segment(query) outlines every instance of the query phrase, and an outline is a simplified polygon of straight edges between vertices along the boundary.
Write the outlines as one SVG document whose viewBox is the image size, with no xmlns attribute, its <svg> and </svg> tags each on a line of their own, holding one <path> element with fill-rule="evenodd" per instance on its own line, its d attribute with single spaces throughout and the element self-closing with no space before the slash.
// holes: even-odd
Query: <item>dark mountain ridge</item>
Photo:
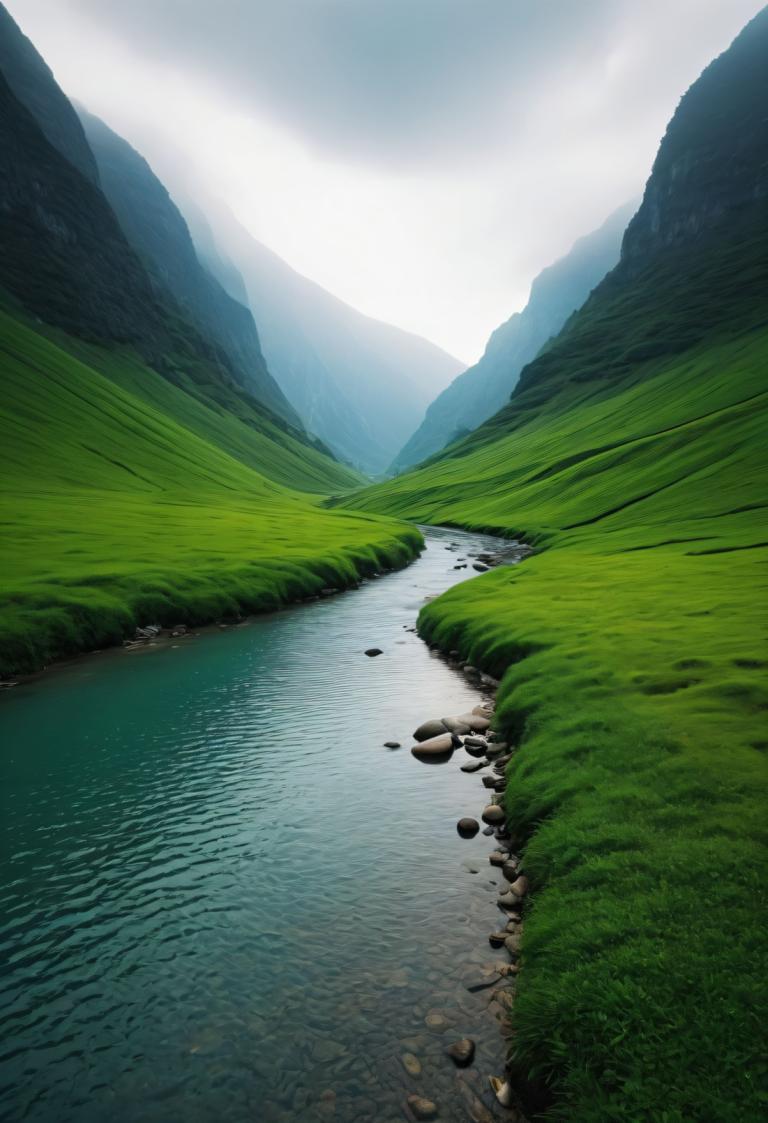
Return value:
<svg viewBox="0 0 768 1123">
<path fill-rule="evenodd" d="M 143 157 L 102 121 L 78 106 L 79 116 L 96 160 L 102 189 L 112 207 L 129 242 L 147 268 L 157 297 L 161 299 L 170 291 L 185 315 L 223 350 L 237 375 L 238 382 L 272 410 L 298 428 L 301 422 L 268 370 L 261 350 L 257 329 L 250 311 L 227 293 L 221 285 L 199 262 L 186 222 L 166 189 Z"/>
<path fill-rule="evenodd" d="M 468 431 L 474 429 L 498 410 L 509 400 L 520 372 L 550 338 L 558 333 L 567 319 L 584 301 L 595 286 L 618 261 L 622 234 L 637 204 L 631 203 L 615 211 L 599 229 L 579 239 L 565 256 L 543 270 L 533 281 L 529 299 L 524 309 L 494 331 L 479 362 L 458 376 L 429 407 L 421 424 L 394 460 L 391 470 L 401 471 L 433 455 Z"/>
</svg>

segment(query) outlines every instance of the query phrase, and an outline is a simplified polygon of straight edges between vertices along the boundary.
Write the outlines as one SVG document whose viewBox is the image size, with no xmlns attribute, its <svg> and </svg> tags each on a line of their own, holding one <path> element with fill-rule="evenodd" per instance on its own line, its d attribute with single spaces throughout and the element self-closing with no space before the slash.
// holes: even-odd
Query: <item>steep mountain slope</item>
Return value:
<svg viewBox="0 0 768 1123">
<path fill-rule="evenodd" d="M 618 261 L 622 235 L 636 204 L 629 204 L 613 213 L 599 229 L 577 241 L 567 255 L 542 271 L 533 282 L 528 303 L 520 313 L 516 313 L 493 333 L 479 362 L 458 376 L 429 407 L 421 424 L 394 460 L 391 470 L 399 472 L 430 457 L 467 432 L 474 429 L 506 404 L 516 384 L 520 372 L 550 338 L 558 333 L 569 316 L 583 304 L 592 289 Z"/>
<path fill-rule="evenodd" d="M 350 504 L 415 518 L 526 533 L 541 550 L 515 570 L 497 570 L 439 597 L 420 616 L 421 633 L 502 678 L 498 724 L 519 747 L 508 769 L 507 811 L 532 887 L 514 1015 L 513 1063 L 521 1082 L 533 1082 L 554 1117 L 589 1123 L 715 1119 L 730 1123 L 756 1123 L 764 1114 L 765 1065 L 757 1044 L 768 1007 L 768 942 L 761 916 L 768 886 L 765 634 L 768 538 L 765 496 L 768 309 L 768 9 L 762 11 L 684 96 L 665 135 L 639 211 L 626 233 L 620 262 L 551 345 L 524 370 L 510 404 L 468 438 L 422 469 L 361 493 Z"/>
<path fill-rule="evenodd" d="M 232 261 L 242 276 L 259 329 L 264 353 L 271 371 L 308 428 L 346 460 L 372 475 L 383 472 L 418 422 L 427 405 L 462 368 L 461 363 L 426 340 L 363 315 L 295 271 L 263 245 L 259 244 L 228 214 L 220 209 L 205 207 L 219 252 Z M 186 214 L 198 246 L 211 243 L 204 228 L 198 237 L 194 212 Z M 216 272 L 217 262 L 208 258 L 205 263 Z M 226 287 L 227 275 L 217 274 Z"/>
<path fill-rule="evenodd" d="M 174 296 L 184 314 L 224 351 L 230 360 L 239 382 L 275 413 L 299 428 L 301 423 L 269 372 L 261 352 L 256 326 L 249 310 L 232 298 L 198 261 L 186 223 L 163 185 L 140 154 L 97 118 L 80 108 L 78 113 L 97 163 L 101 187 L 113 209 L 128 240 L 156 280 L 156 292 L 161 299 L 167 290 Z"/>
<path fill-rule="evenodd" d="M 50 70 L 31 42 L 21 31 L 2 4 L 0 4 L 0 68 L 10 88 L 21 103 L 29 109 L 49 143 L 64 156 L 92 183 L 99 184 L 96 163 L 75 110 L 58 86 Z"/>
<path fill-rule="evenodd" d="M 298 441 L 283 445 L 232 417 L 199 402 L 132 358 L 80 345 L 87 362 L 15 318 L 0 312 L 0 362 L 4 373 L 0 421 L 3 541 L 0 551 L 0 675 L 31 670 L 56 657 L 121 641 L 138 624 L 202 623 L 246 611 L 262 611 L 316 592 L 323 586 L 353 584 L 360 575 L 405 562 L 419 547 L 420 534 L 413 528 L 371 516 L 340 515 L 322 511 L 309 498 L 266 477 L 312 478 L 327 488 L 336 468 L 342 480 L 346 470 Z"/>
</svg>

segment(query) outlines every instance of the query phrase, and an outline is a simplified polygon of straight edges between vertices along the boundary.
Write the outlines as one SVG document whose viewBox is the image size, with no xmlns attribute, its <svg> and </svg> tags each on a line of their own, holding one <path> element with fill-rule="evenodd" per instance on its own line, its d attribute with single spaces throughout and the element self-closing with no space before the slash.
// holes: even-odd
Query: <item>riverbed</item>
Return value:
<svg viewBox="0 0 768 1123">
<path fill-rule="evenodd" d="M 475 573 L 455 568 L 459 559 L 499 545 L 498 539 L 430 529 L 425 552 L 413 565 L 351 591 L 198 637 L 84 658 L 7 692 L 0 700 L 2 850 L 0 1119 L 38 1123 L 216 1123 L 319 1121 L 394 1123 L 405 1118 L 404 1101 L 414 1091 L 437 1102 L 442 1120 L 469 1118 L 446 1045 L 465 1035 L 477 1040 L 477 1057 L 465 1081 L 494 1111 L 487 1075 L 501 1073 L 505 1049 L 485 990 L 471 991 L 509 956 L 489 948 L 487 935 L 496 925 L 498 872 L 488 864 L 489 838 L 459 839 L 456 819 L 479 813 L 485 801 L 480 779 L 460 772 L 464 751 L 442 766 L 423 766 L 410 755 L 411 731 L 423 720 L 470 710 L 484 694 L 410 632 L 423 601 Z M 401 1058 L 414 1055 L 423 1071 L 409 1076 Z M 375 645 L 384 653 L 369 659 L 363 651 Z"/>
</svg>

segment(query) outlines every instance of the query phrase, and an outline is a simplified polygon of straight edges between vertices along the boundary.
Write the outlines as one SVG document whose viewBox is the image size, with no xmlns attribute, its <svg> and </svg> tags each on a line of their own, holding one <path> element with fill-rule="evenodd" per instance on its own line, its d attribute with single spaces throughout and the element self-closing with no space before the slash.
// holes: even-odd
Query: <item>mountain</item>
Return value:
<svg viewBox="0 0 768 1123">
<path fill-rule="evenodd" d="M 23 34 L 5 8 L 0 3 L 0 68 L 10 88 L 21 103 L 27 107 L 51 145 L 69 160 L 91 183 L 99 184 L 96 163 L 75 110 L 58 86 L 51 71 L 29 39 Z"/>
<path fill-rule="evenodd" d="M 768 9 L 763 9 L 683 96 L 661 143 L 640 207 L 625 233 L 619 262 L 549 345 L 524 369 L 508 406 L 423 467 L 341 501 L 344 506 L 528 537 L 537 551 L 519 567 L 499 567 L 429 603 L 420 615 L 420 632 L 431 642 L 502 680 L 497 699 L 498 729 L 513 747 L 505 795 L 508 820 L 530 884 L 534 907 L 526 911 L 511 1053 L 515 1082 L 556 1118 L 605 1123 L 656 1119 L 758 1121 L 764 1117 L 759 1029 L 768 1007 L 768 939 L 762 916 L 766 890 L 765 808 L 768 797 L 764 613 L 768 535 L 766 504 L 768 401 Z"/>
<path fill-rule="evenodd" d="M 463 366 L 459 361 L 424 339 L 363 315 L 292 269 L 273 252 L 256 241 L 232 216 L 213 206 L 205 206 L 218 259 L 204 258 L 225 287 L 232 282 L 231 269 L 219 273 L 222 257 L 233 263 L 243 280 L 259 329 L 264 353 L 271 371 L 309 430 L 326 442 L 341 458 L 372 475 L 383 473 L 434 397 Z M 211 246 L 210 232 L 195 222 L 195 207 L 185 212 L 198 247 Z"/>
<path fill-rule="evenodd" d="M 130 244 L 144 263 L 155 282 L 155 290 L 160 299 L 167 291 L 172 294 L 183 313 L 220 347 L 227 356 L 240 383 L 275 413 L 300 429 L 301 423 L 269 372 L 261 352 L 257 329 L 250 311 L 227 293 L 221 285 L 199 262 L 185 221 L 165 188 L 141 155 L 100 120 L 79 107 L 79 116 L 97 164 L 101 187 L 113 209 Z"/>
<path fill-rule="evenodd" d="M 520 371 L 561 328 L 570 315 L 582 305 L 593 288 L 618 261 L 622 235 L 636 206 L 633 202 L 615 211 L 599 229 L 578 240 L 567 255 L 542 271 L 533 282 L 528 303 L 521 312 L 516 313 L 493 333 L 479 362 L 458 376 L 430 405 L 421 424 L 394 460 L 391 470 L 398 472 L 426 459 L 483 422 L 506 404 L 516 384 Z"/>
</svg>

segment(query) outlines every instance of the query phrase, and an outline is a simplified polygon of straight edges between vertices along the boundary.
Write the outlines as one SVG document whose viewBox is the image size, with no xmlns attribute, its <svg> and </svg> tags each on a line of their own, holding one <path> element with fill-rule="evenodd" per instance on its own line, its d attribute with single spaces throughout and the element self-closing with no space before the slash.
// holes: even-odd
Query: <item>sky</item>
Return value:
<svg viewBox="0 0 768 1123">
<path fill-rule="evenodd" d="M 763 5 L 761 0 L 5 0 L 8 9 L 45 58 L 63 89 L 132 143 L 170 187 L 221 199 L 253 234 L 297 269 L 361 311 L 427 337 L 467 363 L 477 360 L 491 331 L 524 305 L 534 276 L 626 201 L 640 195 L 666 124 L 684 90 Z"/>
</svg>

